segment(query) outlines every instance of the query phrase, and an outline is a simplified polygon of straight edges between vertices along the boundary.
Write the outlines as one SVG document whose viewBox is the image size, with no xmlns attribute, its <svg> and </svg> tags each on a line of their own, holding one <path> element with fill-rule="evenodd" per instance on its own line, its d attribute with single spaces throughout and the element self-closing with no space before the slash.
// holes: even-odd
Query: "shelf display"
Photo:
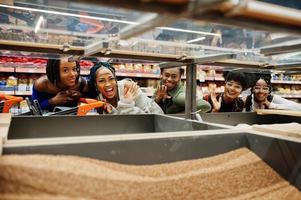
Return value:
<svg viewBox="0 0 301 200">
<path fill-rule="evenodd" d="M 301 74 L 286 75 L 282 73 L 280 74 L 276 74 L 272 75 L 272 81 L 271 79 L 273 93 L 285 98 L 293 100 L 297 102 L 301 102 Z"/>
<path fill-rule="evenodd" d="M 63 1 L 57 4 L 43 0 L 38 4 L 30 0 L 21 2 L 1 2 L 0 7 L 0 53 L 1 91 L 17 95 L 30 95 L 30 90 L 35 77 L 27 77 L 32 75 L 39 76 L 45 73 L 45 66 L 47 58 L 74 55 L 84 57 L 101 57 L 113 59 L 128 59 L 128 62 L 113 63 L 119 77 L 128 77 L 134 79 L 150 95 L 157 86 L 160 76 L 159 64 L 164 61 L 180 63 L 184 66 L 192 63 L 197 64 L 198 96 L 208 94 L 209 89 L 213 84 L 219 93 L 224 91 L 222 72 L 224 67 L 237 68 L 237 67 L 269 70 L 278 69 L 291 70 L 296 68 L 286 68 L 286 65 L 295 64 L 298 72 L 298 62 L 301 62 L 301 54 L 298 50 L 301 37 L 297 34 L 300 26 L 300 11 L 277 6 L 257 1 L 249 1 L 244 4 L 229 2 L 218 2 L 210 4 L 200 1 L 181 1 L 181 10 L 188 13 L 187 5 L 198 7 L 190 15 L 169 16 L 172 11 L 167 8 L 176 6 L 168 1 L 160 4 L 162 8 L 158 7 L 157 3 L 143 4 L 148 6 L 146 10 L 139 7 L 132 11 L 101 6 L 101 4 L 112 3 L 99 1 L 97 5 L 90 7 L 78 2 L 74 4 Z M 288 98 L 299 98 L 300 92 L 300 75 L 278 77 L 274 75 L 272 82 L 274 83 L 273 92 Z M 81 74 L 85 76 L 89 74 L 92 63 L 88 61 L 81 61 Z M 260 8 L 265 8 L 264 16 L 260 21 L 264 26 L 258 25 L 258 14 L 263 13 Z M 162 16 L 148 11 L 158 11 L 162 9 L 168 13 Z M 214 20 L 207 16 L 215 16 L 218 23 L 208 23 Z M 227 55 L 223 58 L 213 57 L 217 55 Z M 275 11 L 282 11 L 277 16 L 274 15 Z M 186 74 L 181 81 L 186 82 Z M 291 30 L 284 34 L 282 30 Z M 114 1 L 118 6 L 120 1 Z M 201 5 L 206 5 L 205 11 Z M 239 21 L 234 19 L 239 17 Z M 198 19 L 194 21 L 188 19 Z M 199 23 L 201 19 L 204 23 Z"/>
<path fill-rule="evenodd" d="M 118 76 L 130 77 L 141 85 L 145 93 L 150 95 L 160 82 L 160 71 L 158 65 L 166 62 L 186 67 L 187 74 L 181 78 L 186 87 L 185 119 L 181 116 L 157 115 L 109 115 L 78 117 L 74 116 L 13 116 L 4 135 L 0 135 L 0 159 L 8 162 L 9 168 L 3 164 L 0 173 L 1 181 L 5 184 L 4 195 L 21 195 L 31 195 L 32 191 L 27 192 L 27 186 L 23 188 L 25 193 L 15 193 L 11 177 L 17 176 L 22 166 L 18 166 L 20 159 L 24 167 L 35 168 L 34 163 L 39 164 L 40 170 L 34 175 L 43 175 L 40 171 L 46 171 L 55 174 L 60 171 L 54 159 L 53 168 L 47 164 L 51 158 L 41 154 L 54 154 L 66 164 L 69 157 L 92 170 L 91 164 L 99 170 L 95 163 L 99 162 L 109 168 L 115 184 L 121 178 L 124 185 L 138 178 L 141 186 L 152 186 L 151 196 L 146 195 L 147 189 L 140 194 L 146 198 L 158 197 L 159 199 L 188 197 L 193 189 L 194 196 L 236 198 L 271 197 L 270 192 L 283 199 L 299 199 L 301 186 L 300 181 L 301 146 L 300 139 L 290 135 L 278 135 L 271 132 L 265 133 L 240 125 L 269 123 L 301 123 L 300 117 L 277 115 L 260 116 L 253 112 L 239 113 L 204 113 L 197 115 L 195 111 L 195 83 L 198 82 L 197 96 L 204 96 L 213 86 L 219 93 L 224 91 L 223 70 L 228 67 L 232 69 L 243 68 L 269 71 L 277 69 L 301 61 L 300 44 L 301 10 L 283 8 L 259 1 L 204 1 L 172 0 L 144 1 L 140 0 L 118 1 L 94 1 L 93 7 L 90 1 L 50 1 L 19 0 L 0 2 L 0 59 L 0 86 L 17 95 L 29 94 L 34 80 L 45 73 L 46 59 L 59 56 L 96 57 L 103 59 L 129 59 L 129 62 L 114 63 Z M 282 93 L 291 92 L 299 96 L 300 87 L 298 76 L 284 77 L 275 81 L 274 90 Z M 62 183 L 59 174 L 57 180 L 48 182 L 41 180 L 41 184 L 50 189 L 55 194 L 65 191 L 64 197 L 76 197 L 78 191 Z M 124 199 L 129 196 L 127 191 L 118 191 L 114 188 L 98 187 L 103 189 L 104 198 L 110 198 L 110 193 Z M 88 184 L 84 184 L 84 194 L 93 198 L 100 194 L 98 190 Z M 87 77 L 92 63 L 88 61 L 81 61 L 81 74 Z M 79 175 L 97 176 L 110 185 L 110 176 L 102 177 L 83 169 Z M 274 45 L 285 45 L 289 55 L 278 55 Z M 29 108 L 23 102 L 10 110 L 17 114 Z M 81 176 L 69 176 L 65 174 L 63 181 L 80 183 Z M 133 11 L 103 7 L 99 4 L 113 5 L 137 9 Z M 155 196 L 161 194 L 155 183 L 159 180 L 164 192 L 173 191 L 165 196 Z M 21 154 L 40 154 L 36 163 Z M 172 169 L 177 168 L 174 172 L 180 176 L 163 176 L 169 171 L 168 166 Z M 157 172 L 149 176 L 138 177 L 140 172 Z M 177 195 L 172 185 L 180 186 L 182 194 Z M 96 161 L 90 158 L 122 163 L 127 165 Z M 91 157 L 83 159 L 91 163 L 86 163 L 74 156 Z M 69 166 L 65 173 L 74 172 L 74 166 Z M 15 51 L 25 52 L 20 60 Z M 280 83 L 276 81 L 293 81 L 297 84 Z M 3 172 L 8 168 L 12 176 L 8 177 Z M 186 180 L 184 187 L 175 180 Z M 293 68 L 284 68 L 284 71 L 301 70 Z M 132 167 L 137 170 L 130 169 L 129 165 L 144 165 Z M 138 190 L 138 186 L 124 188 Z M 24 60 L 33 57 L 40 60 Z M 16 158 L 8 154 L 19 154 Z M 206 168 L 199 167 L 205 163 Z M 112 88 L 105 88 L 110 92 Z M 36 183 L 30 185 L 35 188 Z M 164 165 L 169 162 L 177 162 Z M 56 186 L 62 186 L 63 190 Z"/>
</svg>

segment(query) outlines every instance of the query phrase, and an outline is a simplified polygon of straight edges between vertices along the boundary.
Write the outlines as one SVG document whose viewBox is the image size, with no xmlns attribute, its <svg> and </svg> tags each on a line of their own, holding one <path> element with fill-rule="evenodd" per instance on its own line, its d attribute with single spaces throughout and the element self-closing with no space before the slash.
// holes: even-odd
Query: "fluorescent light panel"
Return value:
<svg viewBox="0 0 301 200">
<path fill-rule="evenodd" d="M 189 30 L 176 28 L 168 27 L 157 27 L 157 29 L 166 30 L 180 32 L 192 33 L 204 35 L 218 36 L 219 38 L 221 35 L 222 34 L 213 33 L 198 31 Z"/>
<path fill-rule="evenodd" d="M 187 43 L 192 43 L 200 41 L 206 39 L 206 37 L 199 37 L 201 38 L 197 38 L 192 40 L 187 41 Z"/>
<path fill-rule="evenodd" d="M 44 19 L 42 15 L 41 15 L 38 20 L 34 30 L 35 34 L 36 33 L 40 30 L 41 25 Z"/>
<path fill-rule="evenodd" d="M 90 16 L 77 14 L 61 12 L 49 10 L 45 10 L 33 8 L 24 7 L 7 5 L 3 4 L 0 4 L 0 7 L 16 9 L 37 12 L 52 14 L 54 14 L 66 16 L 77 17 L 82 18 L 99 20 L 104 21 L 114 22 L 119 23 L 135 25 L 140 23 L 137 22 L 129 21 L 106 18 Z M 155 27 L 158 29 L 162 30 L 166 30 L 180 32 L 191 33 L 204 35 L 219 36 L 219 37 L 222 35 L 215 33 L 210 33 L 206 32 L 189 30 L 176 28 L 168 27 Z"/>
<path fill-rule="evenodd" d="M 61 12 L 48 10 L 44 10 L 32 8 L 23 7 L 15 6 L 6 5 L 0 4 L 0 7 L 11 8 L 15 9 L 31 11 L 35 12 L 39 12 L 51 14 L 54 14 L 66 16 L 78 17 L 81 18 L 92 19 L 106 21 L 121 23 L 128 24 L 138 24 L 137 22 L 133 22 L 122 20 L 113 19 L 105 18 L 90 16 L 83 15 L 70 13 Z"/>
</svg>

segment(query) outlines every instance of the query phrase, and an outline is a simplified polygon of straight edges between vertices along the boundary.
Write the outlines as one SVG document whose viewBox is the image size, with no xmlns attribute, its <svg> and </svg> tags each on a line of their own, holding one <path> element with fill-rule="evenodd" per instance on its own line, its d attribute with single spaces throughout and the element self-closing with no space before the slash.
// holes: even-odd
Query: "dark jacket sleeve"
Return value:
<svg viewBox="0 0 301 200">
<path fill-rule="evenodd" d="M 37 91 L 33 85 L 32 92 L 32 100 L 38 100 L 38 101 L 40 105 L 42 110 L 52 110 L 52 107 L 54 106 L 49 105 L 49 99 L 51 98 L 49 94 L 42 92 Z"/>
</svg>

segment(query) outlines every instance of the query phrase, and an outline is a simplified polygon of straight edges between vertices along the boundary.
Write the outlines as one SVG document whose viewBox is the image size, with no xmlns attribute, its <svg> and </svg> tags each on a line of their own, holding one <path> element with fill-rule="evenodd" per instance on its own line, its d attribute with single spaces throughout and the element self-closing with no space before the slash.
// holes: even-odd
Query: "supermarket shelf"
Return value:
<svg viewBox="0 0 301 200">
<path fill-rule="evenodd" d="M 301 98 L 301 94 L 275 94 L 284 98 Z"/>
<path fill-rule="evenodd" d="M 301 81 L 291 81 L 277 80 L 271 80 L 271 83 L 278 84 L 301 84 Z"/>
<path fill-rule="evenodd" d="M 14 95 L 27 96 L 31 96 L 32 95 L 32 91 L 16 91 L 15 90 Z"/>
<path fill-rule="evenodd" d="M 160 76 L 159 74 L 143 73 L 139 73 L 123 72 L 116 72 L 116 76 L 127 77 L 131 77 L 146 78 L 159 78 Z M 81 70 L 81 75 L 89 75 L 90 71 L 88 70 Z"/>
<path fill-rule="evenodd" d="M 207 76 L 209 77 L 205 77 L 205 79 L 199 79 L 200 82 L 213 81 L 224 81 L 226 80 L 222 77 L 211 77 Z"/>
<path fill-rule="evenodd" d="M 26 67 L 28 68 L 22 67 L 16 67 L 15 70 L 15 72 L 20 73 L 40 73 L 45 74 L 46 72 L 46 68 L 44 67 L 35 68 L 31 67 Z"/>
<path fill-rule="evenodd" d="M 138 77 L 145 78 L 160 78 L 160 74 L 144 73 L 132 73 L 120 72 L 116 72 L 116 76 L 131 77 L 136 77 L 140 78 Z"/>
<path fill-rule="evenodd" d="M 28 73 L 45 74 L 46 72 L 46 68 L 45 66 L 37 67 L 2 67 L 4 66 L 0 67 L 0 72 L 9 72 L 24 73 Z M 117 70 L 116 74 L 117 76 L 124 77 L 144 78 L 149 78 L 158 79 L 160 78 L 160 74 L 151 73 L 147 73 L 127 72 L 118 72 Z M 210 81 L 224 81 L 224 78 L 222 77 L 213 77 L 209 76 L 204 78 L 206 79 L 204 80 L 200 80 L 201 82 Z M 90 74 L 90 70 L 85 68 L 86 69 L 81 69 L 80 75 L 88 75 Z M 186 76 L 184 76 L 180 78 L 184 80 L 186 79 Z"/>
<path fill-rule="evenodd" d="M 7 95 L 11 95 L 26 96 L 31 96 L 32 95 L 32 91 L 0 91 L 0 93 L 2 93 Z"/>
<path fill-rule="evenodd" d="M 217 81 L 225 81 L 224 77 L 215 77 L 214 80 Z"/>
<path fill-rule="evenodd" d="M 8 95 L 14 95 L 16 93 L 13 91 L 0 91 L 0 93 Z"/>
<path fill-rule="evenodd" d="M 0 66 L 0 72 L 14 72 L 14 67 L 8 67 Z"/>
<path fill-rule="evenodd" d="M 82 70 L 81 68 L 80 74 L 83 75 L 89 75 L 90 73 L 90 71 L 88 70 Z"/>
</svg>

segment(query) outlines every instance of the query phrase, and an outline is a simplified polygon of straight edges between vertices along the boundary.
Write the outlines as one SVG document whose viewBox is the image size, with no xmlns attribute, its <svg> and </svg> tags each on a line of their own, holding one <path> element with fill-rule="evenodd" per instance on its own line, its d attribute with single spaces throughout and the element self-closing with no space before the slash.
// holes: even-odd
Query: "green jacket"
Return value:
<svg viewBox="0 0 301 200">
<path fill-rule="evenodd" d="M 167 94 L 172 97 L 171 98 L 164 101 L 163 100 L 157 104 L 161 107 L 165 114 L 170 114 L 183 113 L 185 110 L 185 89 L 183 85 L 179 85 Z M 211 110 L 211 105 L 206 101 L 202 99 L 198 99 L 196 103 L 196 107 L 197 111 L 203 112 L 207 112 Z M 155 98 L 157 91 L 154 94 L 153 98 Z"/>
</svg>

